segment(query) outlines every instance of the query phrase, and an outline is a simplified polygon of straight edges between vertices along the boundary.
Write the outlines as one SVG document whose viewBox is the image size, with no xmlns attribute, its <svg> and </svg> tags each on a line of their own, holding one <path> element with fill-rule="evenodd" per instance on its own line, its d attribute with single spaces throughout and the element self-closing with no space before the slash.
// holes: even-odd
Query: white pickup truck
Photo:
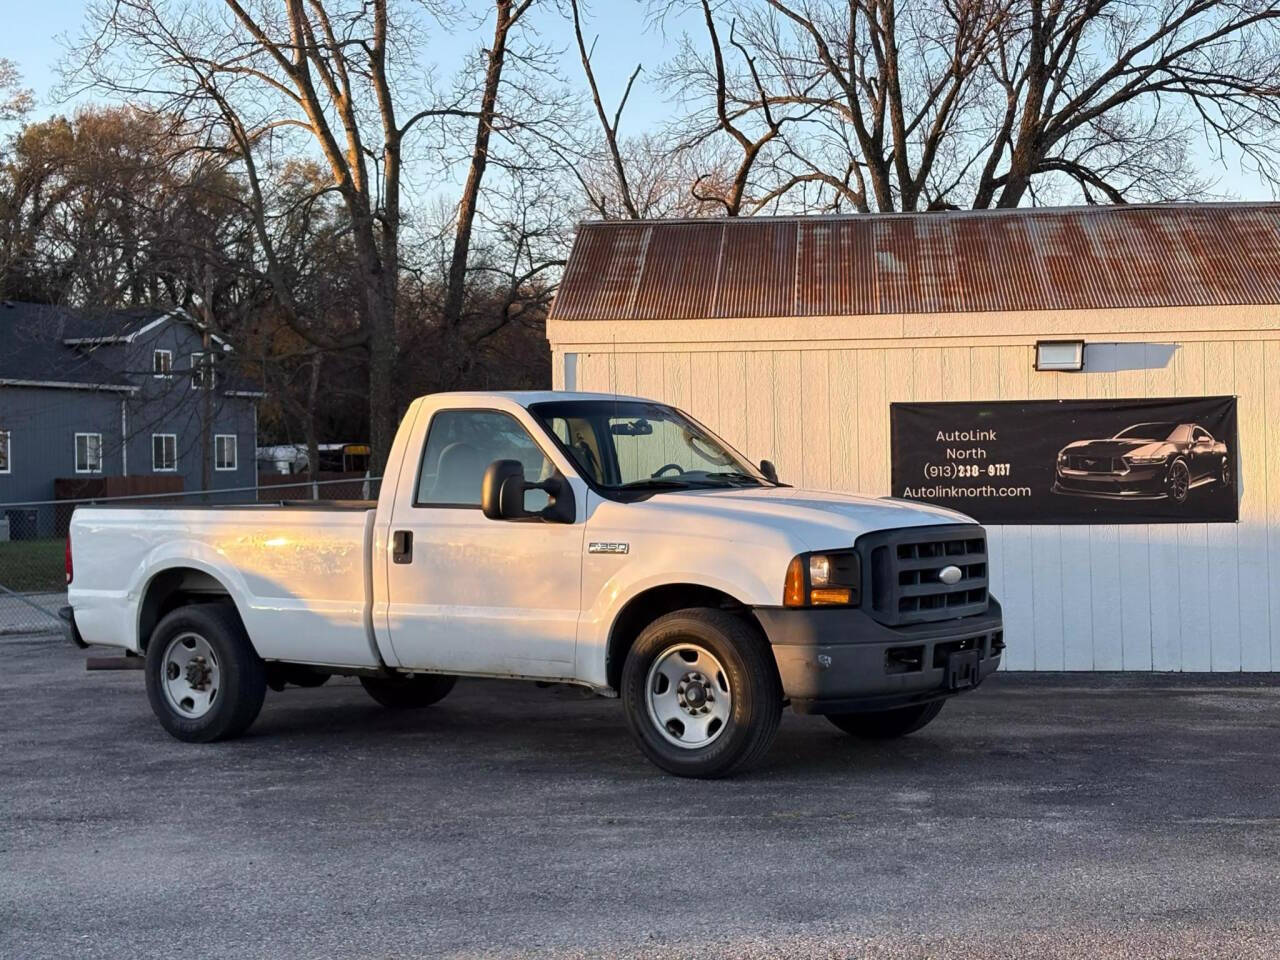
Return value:
<svg viewBox="0 0 1280 960">
<path fill-rule="evenodd" d="M 681 776 L 720 777 L 760 759 L 774 739 L 783 706 L 826 717 L 857 737 L 892 737 L 915 731 L 936 717 L 946 697 L 975 686 L 998 666 L 1004 645 L 1000 605 L 989 595 L 985 531 L 963 515 L 924 505 L 797 489 L 780 483 L 767 460 L 757 468 L 685 413 L 659 402 L 611 395 L 554 392 L 434 394 L 414 401 L 399 428 L 376 502 L 153 508 L 78 508 L 67 546 L 71 639 L 144 653 L 147 696 L 162 725 L 179 740 L 210 741 L 243 734 L 259 713 L 267 687 L 319 685 L 331 674 L 355 675 L 374 699 L 391 708 L 421 707 L 443 699 L 460 675 L 572 683 L 620 700 L 639 748 L 659 767 Z"/>
</svg>

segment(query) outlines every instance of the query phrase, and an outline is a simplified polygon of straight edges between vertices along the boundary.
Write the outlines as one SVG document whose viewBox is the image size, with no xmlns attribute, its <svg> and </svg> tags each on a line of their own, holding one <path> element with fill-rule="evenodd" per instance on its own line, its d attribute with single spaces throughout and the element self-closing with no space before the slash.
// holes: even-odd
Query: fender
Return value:
<svg viewBox="0 0 1280 960">
<path fill-rule="evenodd" d="M 131 609 L 133 650 L 140 650 L 142 643 L 141 631 L 142 601 L 155 579 L 165 571 L 177 569 L 192 569 L 206 574 L 225 587 L 242 621 L 247 623 L 246 614 L 250 605 L 249 600 L 250 595 L 242 575 L 233 567 L 220 563 L 217 551 L 205 544 L 195 540 L 183 540 L 164 543 L 152 549 L 126 586 L 125 598 Z"/>
<path fill-rule="evenodd" d="M 781 599 L 782 577 L 780 573 L 776 584 L 771 584 L 748 566 L 734 563 L 729 569 L 716 572 L 690 567 L 658 569 L 643 574 L 626 564 L 606 581 L 595 595 L 592 606 L 583 610 L 579 623 L 576 647 L 577 674 L 586 682 L 600 689 L 608 688 L 606 659 L 610 635 L 620 614 L 634 598 L 651 589 L 668 586 L 688 586 L 709 588 L 727 595 L 745 606 L 777 604 Z M 719 557 L 724 567 L 724 554 Z M 584 601 L 588 597 L 584 588 Z"/>
</svg>

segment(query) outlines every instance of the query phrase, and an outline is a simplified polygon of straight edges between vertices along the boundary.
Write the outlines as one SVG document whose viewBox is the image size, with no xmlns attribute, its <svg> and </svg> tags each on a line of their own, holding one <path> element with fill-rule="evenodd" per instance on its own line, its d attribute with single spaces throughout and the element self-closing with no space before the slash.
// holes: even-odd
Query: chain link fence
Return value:
<svg viewBox="0 0 1280 960">
<path fill-rule="evenodd" d="M 234 505 L 288 501 L 331 500 L 377 500 L 381 478 L 364 475 L 329 475 L 322 473 L 314 480 L 306 475 L 262 475 L 255 487 L 117 496 L 88 497 L 0 504 L 0 637 L 56 633 L 64 629 L 57 610 L 66 604 L 65 564 L 67 535 L 74 510 L 81 505 L 168 506 Z"/>
</svg>

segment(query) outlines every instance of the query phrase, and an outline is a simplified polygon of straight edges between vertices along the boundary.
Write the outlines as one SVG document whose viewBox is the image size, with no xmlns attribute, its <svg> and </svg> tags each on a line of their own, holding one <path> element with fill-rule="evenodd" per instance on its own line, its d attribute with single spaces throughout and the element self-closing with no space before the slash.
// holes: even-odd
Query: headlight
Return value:
<svg viewBox="0 0 1280 960">
<path fill-rule="evenodd" d="M 1127 456 L 1123 458 L 1126 462 L 1135 465 L 1146 465 L 1159 464 L 1164 462 L 1166 457 L 1162 455 L 1155 456 Z"/>
<path fill-rule="evenodd" d="M 785 579 L 783 605 L 790 607 L 821 606 L 825 605 L 856 606 L 860 601 L 861 569 L 859 555 L 852 550 L 799 554 L 788 565 Z"/>
</svg>

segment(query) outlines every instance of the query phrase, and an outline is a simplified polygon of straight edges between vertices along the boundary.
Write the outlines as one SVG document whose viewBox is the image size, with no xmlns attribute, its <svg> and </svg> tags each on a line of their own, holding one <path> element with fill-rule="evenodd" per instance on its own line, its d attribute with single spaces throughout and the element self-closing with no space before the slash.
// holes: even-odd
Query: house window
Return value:
<svg viewBox="0 0 1280 960">
<path fill-rule="evenodd" d="M 192 353 L 191 358 L 191 389 L 202 389 L 211 388 L 216 385 L 216 375 L 212 366 L 214 359 L 213 355 L 208 355 L 204 353 Z"/>
<path fill-rule="evenodd" d="M 152 434 L 153 472 L 172 472 L 176 470 L 176 434 Z"/>
<path fill-rule="evenodd" d="M 102 435 L 98 433 L 75 433 L 75 472 L 79 474 L 102 472 Z"/>
<path fill-rule="evenodd" d="M 237 469 L 237 435 L 215 435 L 215 470 L 222 471 L 233 471 Z"/>
<path fill-rule="evenodd" d="M 168 379 L 172 377 L 173 361 L 173 355 L 171 350 L 153 350 L 153 375 L 157 378 Z"/>
<path fill-rule="evenodd" d="M 0 431 L 0 474 L 9 474 L 11 471 L 11 454 L 10 449 L 11 439 L 11 435 L 9 431 Z"/>
</svg>

